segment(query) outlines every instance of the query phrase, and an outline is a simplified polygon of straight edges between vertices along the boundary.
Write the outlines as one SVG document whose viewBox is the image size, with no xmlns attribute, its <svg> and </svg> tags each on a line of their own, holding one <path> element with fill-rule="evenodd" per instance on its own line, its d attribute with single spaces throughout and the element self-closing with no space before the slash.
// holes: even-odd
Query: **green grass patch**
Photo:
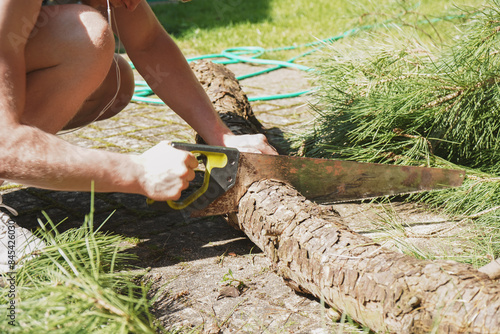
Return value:
<svg viewBox="0 0 500 334">
<path fill-rule="evenodd" d="M 162 24 L 177 42 L 185 54 L 190 56 L 217 53 L 227 48 L 245 46 L 258 46 L 266 49 L 298 45 L 332 37 L 354 28 L 398 19 L 397 17 L 408 11 L 424 15 L 404 23 L 409 25 L 416 24 L 416 21 L 425 17 L 429 19 L 446 15 L 455 15 L 463 12 L 464 7 L 481 5 L 482 1 L 477 0 L 459 1 L 405 1 L 383 0 L 378 1 L 362 0 L 357 1 L 327 0 L 308 1 L 304 0 L 292 0 L 288 1 L 266 0 L 245 1 L 241 0 L 194 0 L 187 3 L 162 4 L 153 5 L 153 9 Z M 290 51 L 277 53 L 268 57 L 284 60 L 298 53 Z"/>
<path fill-rule="evenodd" d="M 0 317 L 4 320 L 0 322 L 0 333 L 72 333 L 157 333 L 157 327 L 149 310 L 151 302 L 147 297 L 148 286 L 140 282 L 141 274 L 126 264 L 133 257 L 125 251 L 127 247 L 123 237 L 102 232 L 94 226 L 92 211 L 80 228 L 59 233 L 54 223 L 47 216 L 47 223 L 40 222 L 41 228 L 39 235 L 46 245 L 42 251 L 38 251 L 35 257 L 16 270 L 14 290 L 5 288 L 0 291 Z M 14 311 L 8 307 L 14 301 Z"/>
</svg>

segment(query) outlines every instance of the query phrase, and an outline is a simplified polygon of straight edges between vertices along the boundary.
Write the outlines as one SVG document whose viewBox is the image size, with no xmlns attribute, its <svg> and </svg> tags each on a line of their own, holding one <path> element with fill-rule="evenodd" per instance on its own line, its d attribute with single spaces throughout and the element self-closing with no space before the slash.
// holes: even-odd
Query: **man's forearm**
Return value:
<svg viewBox="0 0 500 334">
<path fill-rule="evenodd" d="M 249 135 L 235 136 L 219 117 L 206 93 L 194 74 L 182 53 L 158 21 L 146 1 L 142 1 L 135 11 L 116 10 L 116 30 L 135 66 L 156 94 L 191 126 L 208 144 L 215 145 L 233 147 L 250 152 L 272 154 L 276 154 L 276 150 L 269 145 L 265 136 L 261 135 Z"/>
<path fill-rule="evenodd" d="M 93 180 L 95 184 L 95 190 L 101 192 L 115 191 L 131 193 L 142 193 L 137 180 L 141 172 L 133 161 L 133 157 L 128 155 L 82 148 L 70 144 L 52 135 L 46 133 L 38 129 L 23 125 L 8 129 L 8 136 L 3 137 L 0 146 L 0 179 L 7 180 L 27 185 L 56 190 L 83 191 L 89 191 Z"/>
<path fill-rule="evenodd" d="M 172 39 L 166 33 L 157 35 L 157 40 L 152 44 L 150 49 L 138 51 L 129 51 L 129 55 L 133 61 L 136 67 L 157 95 L 203 137 L 207 143 L 214 145 L 223 145 L 223 137 L 231 134 L 230 130 L 225 126 L 216 113 L 210 100 L 195 76 L 181 52 Z"/>
</svg>

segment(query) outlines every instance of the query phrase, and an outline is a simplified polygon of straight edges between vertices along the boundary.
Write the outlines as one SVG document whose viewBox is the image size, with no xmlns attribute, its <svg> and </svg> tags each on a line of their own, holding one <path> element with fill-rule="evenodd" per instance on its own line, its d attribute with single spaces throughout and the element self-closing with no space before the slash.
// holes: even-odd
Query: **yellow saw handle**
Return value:
<svg viewBox="0 0 500 334">
<path fill-rule="evenodd" d="M 229 189 L 235 184 L 238 165 L 239 153 L 238 149 L 197 144 L 180 143 L 174 142 L 170 144 L 175 148 L 189 151 L 194 154 L 200 154 L 206 156 L 206 160 L 204 179 L 202 186 L 186 198 L 180 201 L 165 201 L 168 207 L 175 210 L 181 210 L 185 209 L 200 210 L 204 208 Z M 165 204 L 150 199 L 146 200 L 149 205 L 161 208 Z"/>
<path fill-rule="evenodd" d="M 208 190 L 210 182 L 211 173 L 213 168 L 223 168 L 227 165 L 228 159 L 226 154 L 217 152 L 212 152 L 197 150 L 190 152 L 194 154 L 198 153 L 206 156 L 207 160 L 203 183 L 202 187 L 197 190 L 185 199 L 181 201 L 175 201 L 167 200 L 167 204 L 173 209 L 178 210 L 184 209 L 191 204 Z"/>
</svg>

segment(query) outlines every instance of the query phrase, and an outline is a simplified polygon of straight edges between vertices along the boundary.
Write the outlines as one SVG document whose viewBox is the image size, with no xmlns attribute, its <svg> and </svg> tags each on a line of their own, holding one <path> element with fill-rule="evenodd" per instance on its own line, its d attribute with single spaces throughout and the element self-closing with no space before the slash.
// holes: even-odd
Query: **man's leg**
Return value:
<svg viewBox="0 0 500 334">
<path fill-rule="evenodd" d="M 87 6 L 77 5 L 62 5 L 58 6 L 43 7 L 36 25 L 32 32 L 25 50 L 26 64 L 26 98 L 24 112 L 19 116 L 22 122 L 54 134 L 63 129 L 83 126 L 93 121 L 115 95 L 117 86 L 115 65 L 113 61 L 114 47 L 114 38 L 106 20 L 99 12 Z M 126 106 L 132 96 L 134 87 L 133 74 L 129 64 L 121 57 L 116 55 L 120 68 L 121 88 L 113 105 L 98 119 L 103 119 L 113 116 Z M 0 186 L 4 182 L 0 179 Z"/>
<path fill-rule="evenodd" d="M 94 120 L 115 95 L 117 86 L 114 59 L 114 38 L 105 18 L 98 12 L 89 7 L 81 5 L 62 5 L 58 6 L 43 7 L 38 22 L 26 47 L 26 62 L 27 78 L 26 101 L 25 109 L 21 117 L 22 122 L 39 128 L 50 133 L 56 133 L 62 129 L 82 126 Z M 99 119 L 110 117 L 126 106 L 133 91 L 133 77 L 131 69 L 123 59 L 118 56 L 121 78 L 121 89 L 114 104 Z"/>
<path fill-rule="evenodd" d="M 63 130 L 67 130 L 84 126 L 89 124 L 95 121 L 107 119 L 117 114 L 128 105 L 134 92 L 135 85 L 133 72 L 128 62 L 121 56 L 116 54 L 114 57 L 117 63 L 113 62 L 107 76 L 104 81 L 91 96 L 89 96 L 73 118 L 64 126 Z M 120 85 L 118 86 L 117 70 L 119 74 Z"/>
<path fill-rule="evenodd" d="M 127 105 L 130 100 L 134 85 L 132 71 L 123 57 L 115 56 L 120 68 L 121 88 L 117 95 L 117 80 L 115 63 L 113 62 L 114 46 L 114 39 L 106 21 L 101 14 L 89 7 L 77 5 L 43 7 L 36 26 L 32 33 L 25 50 L 26 58 L 26 101 L 24 110 L 20 117 L 22 122 L 39 128 L 50 133 L 55 133 L 64 128 L 79 127 L 95 120 L 106 105 L 116 96 L 116 100 L 99 119 L 111 117 Z M 11 232 L 17 234 L 16 249 L 18 257 L 26 256 L 31 252 L 44 247 L 44 242 L 33 236 L 31 232 L 15 224 L 6 213 L 0 211 L 0 274 L 12 269 L 7 261 L 8 257 L 7 238 Z M 8 207 L 3 204 L 0 194 L 0 207 Z M 0 185 L 4 182 L 0 179 Z"/>
</svg>

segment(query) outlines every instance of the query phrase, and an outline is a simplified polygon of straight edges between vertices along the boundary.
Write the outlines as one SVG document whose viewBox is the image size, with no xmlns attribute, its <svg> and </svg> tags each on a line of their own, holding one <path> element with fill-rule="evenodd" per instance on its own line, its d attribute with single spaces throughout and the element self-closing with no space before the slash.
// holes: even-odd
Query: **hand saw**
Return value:
<svg viewBox="0 0 500 334">
<path fill-rule="evenodd" d="M 188 197 L 180 201 L 159 202 L 148 200 L 148 204 L 153 208 L 164 210 L 186 210 L 193 217 L 217 215 L 238 211 L 239 201 L 253 182 L 265 179 L 269 179 L 286 182 L 291 185 L 310 201 L 329 204 L 426 191 L 461 186 L 465 177 L 465 172 L 461 170 L 355 162 L 351 161 L 296 157 L 279 155 L 269 155 L 239 152 L 238 149 L 185 143 L 170 143 L 175 148 L 206 156 L 205 170 L 203 185 Z"/>
</svg>

